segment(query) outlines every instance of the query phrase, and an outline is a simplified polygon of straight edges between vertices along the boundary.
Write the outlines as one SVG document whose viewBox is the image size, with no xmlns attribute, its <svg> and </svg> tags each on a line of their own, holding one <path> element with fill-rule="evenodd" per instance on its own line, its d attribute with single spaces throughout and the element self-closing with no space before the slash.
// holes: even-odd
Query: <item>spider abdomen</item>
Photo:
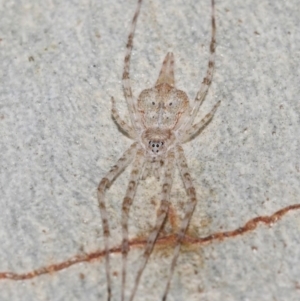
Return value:
<svg viewBox="0 0 300 301">
<path fill-rule="evenodd" d="M 189 104 L 188 98 L 185 92 L 179 90 L 172 86 L 167 83 L 161 83 L 150 89 L 146 89 L 142 91 L 138 99 L 138 111 L 140 115 L 145 128 L 148 128 L 152 126 L 155 126 L 167 129 L 175 129 L 178 125 L 179 120 L 183 114 L 187 111 Z"/>
</svg>

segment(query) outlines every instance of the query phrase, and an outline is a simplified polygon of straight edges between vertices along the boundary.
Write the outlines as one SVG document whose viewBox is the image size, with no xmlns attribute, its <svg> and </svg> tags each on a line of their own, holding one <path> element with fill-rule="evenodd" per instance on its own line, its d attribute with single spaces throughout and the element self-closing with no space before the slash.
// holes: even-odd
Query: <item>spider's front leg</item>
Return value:
<svg viewBox="0 0 300 301">
<path fill-rule="evenodd" d="M 135 158 L 130 176 L 129 183 L 127 189 L 126 194 L 123 200 L 122 209 L 122 234 L 123 238 L 122 243 L 122 259 L 123 263 L 122 272 L 122 285 L 121 300 L 123 301 L 125 296 L 124 295 L 125 286 L 126 278 L 126 273 L 127 257 L 129 249 L 128 232 L 128 223 L 129 211 L 132 204 L 133 200 L 141 174 L 144 164 L 145 160 L 144 149 L 138 149 L 136 154 L 136 158 Z"/>
<path fill-rule="evenodd" d="M 98 185 L 98 189 L 97 193 L 100 212 L 102 220 L 104 238 L 105 250 L 106 270 L 107 286 L 107 290 L 108 294 L 107 301 L 111 300 L 111 281 L 110 276 L 109 253 L 109 237 L 110 233 L 109 229 L 108 216 L 104 199 L 106 190 L 110 187 L 111 184 L 117 177 L 130 163 L 133 159 L 136 153 L 137 149 L 137 143 L 133 143 L 130 147 L 117 162 L 111 169 L 103 178 Z"/>
<path fill-rule="evenodd" d="M 164 301 L 166 300 L 172 278 L 176 264 L 180 251 L 181 245 L 183 240 L 190 221 L 197 202 L 196 195 L 196 191 L 192 181 L 184 152 L 182 147 L 178 145 L 176 148 L 177 160 L 178 168 L 184 184 L 189 200 L 187 204 L 187 208 L 183 219 L 181 223 L 180 229 L 177 238 L 176 244 L 172 261 L 169 275 L 166 287 L 163 296 L 162 300 Z"/>
<path fill-rule="evenodd" d="M 175 155 L 172 149 L 167 155 L 164 178 L 162 189 L 162 199 L 157 218 L 155 226 L 148 238 L 147 243 L 144 250 L 142 261 L 135 280 L 134 287 L 130 296 L 129 300 L 132 301 L 134 297 L 138 287 L 141 276 L 144 270 L 148 260 L 151 254 L 156 240 L 163 224 L 167 216 L 169 205 L 170 194 L 173 180 L 174 164 L 175 159 Z"/>
</svg>

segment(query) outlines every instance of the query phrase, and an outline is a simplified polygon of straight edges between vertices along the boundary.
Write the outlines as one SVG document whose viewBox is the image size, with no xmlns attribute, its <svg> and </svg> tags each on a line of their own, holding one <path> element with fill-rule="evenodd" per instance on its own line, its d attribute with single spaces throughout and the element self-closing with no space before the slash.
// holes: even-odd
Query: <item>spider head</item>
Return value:
<svg viewBox="0 0 300 301">
<path fill-rule="evenodd" d="M 167 150 L 174 144 L 175 138 L 174 134 L 169 130 L 163 130 L 157 127 L 155 128 L 151 128 L 144 131 L 142 135 L 142 143 L 148 154 L 152 157 L 164 156 Z"/>
<path fill-rule="evenodd" d="M 148 149 L 151 150 L 154 155 L 161 155 L 159 154 L 163 151 L 164 141 L 159 141 L 149 140 L 149 141 L 148 145 L 149 143 Z"/>
</svg>

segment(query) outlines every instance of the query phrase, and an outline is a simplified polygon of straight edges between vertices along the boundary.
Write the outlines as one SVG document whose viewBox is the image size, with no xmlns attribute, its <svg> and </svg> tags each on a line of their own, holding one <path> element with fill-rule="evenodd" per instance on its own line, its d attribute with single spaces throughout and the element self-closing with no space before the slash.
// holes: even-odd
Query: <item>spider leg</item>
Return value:
<svg viewBox="0 0 300 301">
<path fill-rule="evenodd" d="M 193 125 L 191 128 L 187 129 L 182 138 L 181 137 L 182 142 L 185 142 L 189 140 L 198 134 L 200 130 L 204 128 L 212 119 L 216 111 L 220 104 L 220 101 L 218 101 L 209 113 L 199 122 Z"/>
<path fill-rule="evenodd" d="M 181 133 L 190 128 L 198 112 L 200 107 L 204 100 L 211 83 L 212 80 L 215 63 L 215 58 L 216 38 L 215 40 L 216 32 L 215 11 L 215 7 L 214 0 L 211 0 L 211 7 L 212 9 L 211 14 L 211 18 L 212 32 L 210 46 L 210 53 L 208 65 L 206 75 L 203 80 L 200 89 L 197 93 L 194 103 L 194 105 L 190 113 L 190 115 L 187 122 L 181 127 L 180 131 Z"/>
<path fill-rule="evenodd" d="M 142 0 L 138 0 L 137 7 L 134 16 L 132 20 L 131 27 L 126 47 L 126 53 L 124 61 L 124 68 L 122 80 L 123 82 L 123 87 L 124 93 L 128 107 L 130 118 L 134 128 L 137 129 L 139 124 L 138 119 L 136 112 L 136 107 L 133 98 L 131 86 L 130 81 L 130 76 L 129 72 L 130 68 L 130 62 L 133 45 L 133 40 L 137 22 L 138 17 L 140 12 L 140 8 L 142 3 Z"/>
<path fill-rule="evenodd" d="M 108 216 L 104 199 L 106 190 L 107 190 L 113 181 L 130 163 L 133 159 L 136 153 L 137 143 L 133 143 L 130 147 L 122 156 L 106 175 L 102 179 L 99 183 L 97 193 L 100 212 L 102 220 L 104 238 L 105 250 L 105 254 L 106 266 L 105 264 L 106 271 L 107 287 L 107 291 L 108 295 L 107 300 L 111 300 L 111 281 L 110 276 L 109 253 L 109 239 L 110 233 L 109 229 Z"/>
<path fill-rule="evenodd" d="M 112 107 L 111 113 L 112 113 L 113 118 L 116 122 L 117 124 L 121 129 L 123 131 L 131 138 L 134 139 L 136 135 L 132 127 L 125 122 L 120 116 L 116 108 L 116 104 L 114 99 L 115 98 L 111 97 Z"/>
<path fill-rule="evenodd" d="M 183 238 L 187 229 L 195 207 L 197 201 L 196 196 L 196 192 L 192 182 L 184 152 L 182 147 L 178 145 L 177 148 L 177 153 L 178 167 L 186 190 L 189 198 L 189 202 L 187 204 L 187 209 L 184 217 L 181 223 L 180 229 L 177 238 L 176 244 L 173 255 L 170 271 L 168 278 L 167 283 L 162 299 L 164 301 L 167 299 L 167 295 L 169 290 L 171 281 L 174 271 L 179 254 Z"/>
<path fill-rule="evenodd" d="M 144 152 L 142 149 L 138 149 L 135 160 L 133 164 L 132 170 L 130 176 L 129 183 L 127 189 L 126 194 L 123 200 L 122 209 L 122 233 L 123 237 L 122 244 L 122 259 L 123 263 L 122 270 L 122 287 L 121 300 L 124 301 L 124 294 L 126 278 L 126 273 L 127 257 L 129 249 L 128 232 L 128 225 L 129 211 L 137 188 L 138 182 L 140 178 L 144 163 L 145 159 L 144 158 Z"/>
<path fill-rule="evenodd" d="M 145 247 L 141 264 L 136 277 L 133 290 L 129 299 L 131 301 L 133 301 L 136 292 L 138 287 L 141 276 L 144 270 L 149 258 L 151 254 L 156 240 L 163 224 L 167 216 L 169 205 L 169 201 L 171 188 L 173 180 L 174 161 L 175 157 L 174 151 L 170 151 L 167 155 L 167 160 L 166 164 L 163 184 L 162 189 L 162 199 L 161 204 L 159 209 L 155 226 L 148 238 L 147 243 Z"/>
</svg>

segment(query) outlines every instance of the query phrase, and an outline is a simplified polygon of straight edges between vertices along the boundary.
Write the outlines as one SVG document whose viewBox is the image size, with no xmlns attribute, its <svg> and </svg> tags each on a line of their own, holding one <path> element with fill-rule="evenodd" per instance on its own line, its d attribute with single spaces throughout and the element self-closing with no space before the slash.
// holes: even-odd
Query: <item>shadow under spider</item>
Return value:
<svg viewBox="0 0 300 301">
<path fill-rule="evenodd" d="M 203 245 L 215 242 L 216 241 L 220 241 L 242 235 L 255 230 L 260 223 L 267 225 L 271 225 L 275 223 L 290 211 L 295 211 L 300 209 L 300 204 L 294 204 L 283 208 L 268 216 L 259 216 L 251 219 L 242 226 L 234 230 L 214 233 L 205 237 L 194 237 L 186 235 L 183 241 L 184 245 Z M 76 255 L 73 257 L 60 263 L 54 264 L 36 269 L 26 273 L 0 272 L 0 279 L 21 280 L 26 280 L 34 278 L 44 274 L 47 274 L 60 271 L 78 263 L 89 262 L 96 259 L 100 259 L 105 256 L 105 250 L 102 250 L 82 255 Z M 157 240 L 155 246 L 167 247 L 176 243 L 177 235 L 175 234 L 159 237 Z M 134 238 L 129 241 L 130 247 L 141 247 L 145 245 L 148 240 L 145 238 Z M 121 253 L 121 246 L 110 248 L 110 253 Z"/>
</svg>

